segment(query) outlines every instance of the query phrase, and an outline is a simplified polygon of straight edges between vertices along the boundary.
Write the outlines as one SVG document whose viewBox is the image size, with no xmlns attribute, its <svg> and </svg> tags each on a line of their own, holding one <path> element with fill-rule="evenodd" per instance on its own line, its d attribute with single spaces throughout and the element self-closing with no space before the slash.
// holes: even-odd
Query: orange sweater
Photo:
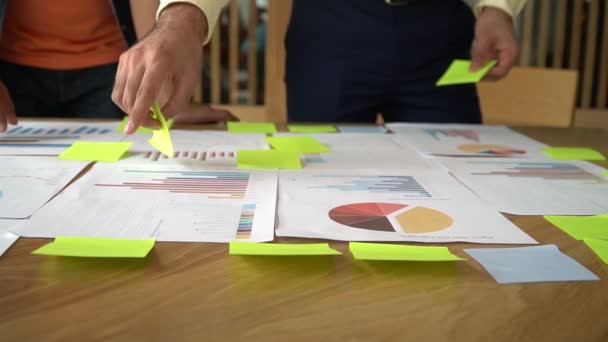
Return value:
<svg viewBox="0 0 608 342">
<path fill-rule="evenodd" d="M 7 5 L 2 32 L 0 39 L 0 60 L 22 65 L 48 69 L 63 70 L 84 68 L 113 63 L 117 62 L 120 55 L 127 47 L 110 4 L 109 0 L 10 0 Z"/>
</svg>

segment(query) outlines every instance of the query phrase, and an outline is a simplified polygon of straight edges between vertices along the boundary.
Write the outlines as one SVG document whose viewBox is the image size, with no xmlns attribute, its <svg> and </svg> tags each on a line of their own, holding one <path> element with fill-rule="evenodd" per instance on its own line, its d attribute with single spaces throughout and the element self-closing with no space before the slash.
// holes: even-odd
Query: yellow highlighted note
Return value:
<svg viewBox="0 0 608 342">
<path fill-rule="evenodd" d="M 341 255 L 341 253 L 329 247 L 328 243 L 308 244 L 287 244 L 265 243 L 231 242 L 229 246 L 229 255 L 247 255 L 270 256 L 296 256 L 329 255 Z"/>
<path fill-rule="evenodd" d="M 316 153 L 329 152 L 330 150 L 327 146 L 323 144 L 313 137 L 309 136 L 276 136 L 272 137 L 267 137 L 266 139 L 269 144 L 276 150 L 293 152 L 302 153 Z"/>
<path fill-rule="evenodd" d="M 608 214 L 602 214 L 604 215 L 588 216 L 545 216 L 545 219 L 565 232 L 577 240 L 592 239 L 608 239 Z"/>
<path fill-rule="evenodd" d="M 489 62 L 479 70 L 472 72 L 470 70 L 471 60 L 459 60 L 457 59 L 452 62 L 448 69 L 437 82 L 436 86 L 456 85 L 458 84 L 477 83 L 498 63 L 494 60 Z"/>
<path fill-rule="evenodd" d="M 592 249 L 595 253 L 604 263 L 608 264 L 608 241 L 604 240 L 592 239 L 585 239 L 584 241 L 587 246 Z"/>
<path fill-rule="evenodd" d="M 237 163 L 239 169 L 301 169 L 302 167 L 299 154 L 294 152 L 273 150 L 237 150 Z"/>
<path fill-rule="evenodd" d="M 373 243 L 369 243 L 349 242 L 349 248 L 355 260 L 375 260 L 398 261 L 455 261 L 466 260 L 451 253 L 447 247 L 429 246 L 419 246 Z"/>
<path fill-rule="evenodd" d="M 89 161 L 108 162 L 116 162 L 126 153 L 132 144 L 131 142 L 100 142 L 78 141 L 74 143 L 57 157 L 60 159 L 69 160 Z"/>
<path fill-rule="evenodd" d="M 163 154 L 169 158 L 172 158 L 174 155 L 174 149 L 172 141 L 169 130 L 169 126 L 156 101 L 152 106 L 152 114 L 153 118 L 159 121 L 161 126 L 160 130 L 154 130 L 152 138 L 148 140 L 149 144 L 151 145 Z"/>
<path fill-rule="evenodd" d="M 543 152 L 550 157 L 554 159 L 561 160 L 606 160 L 604 156 L 599 152 L 590 148 L 580 147 L 549 147 L 543 149 Z"/>
<path fill-rule="evenodd" d="M 261 123 L 239 122 L 234 122 L 232 121 L 227 123 L 227 128 L 229 132 L 234 133 L 264 133 L 262 134 L 271 133 L 276 133 L 277 129 L 274 123 Z"/>
<path fill-rule="evenodd" d="M 317 125 L 297 124 L 288 125 L 288 131 L 296 133 L 334 133 L 338 131 L 335 125 Z"/>
<path fill-rule="evenodd" d="M 68 256 L 73 257 L 88 257 L 111 258 L 142 258 L 146 256 L 153 247 L 155 243 L 154 239 L 135 240 L 102 238 L 76 237 L 57 237 L 54 241 L 43 246 L 32 253 L 42 255 Z"/>
</svg>

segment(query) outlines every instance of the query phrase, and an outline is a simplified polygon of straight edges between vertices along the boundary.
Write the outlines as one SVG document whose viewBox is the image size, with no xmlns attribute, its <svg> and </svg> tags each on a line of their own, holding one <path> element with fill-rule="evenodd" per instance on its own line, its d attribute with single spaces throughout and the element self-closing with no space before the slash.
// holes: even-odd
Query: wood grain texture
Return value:
<svg viewBox="0 0 608 342">
<path fill-rule="evenodd" d="M 523 12 L 522 29 L 521 48 L 519 65 L 525 67 L 531 65 L 532 61 L 533 48 L 534 38 L 533 34 L 535 13 L 535 1 L 528 1 L 525 6 Z"/>
<path fill-rule="evenodd" d="M 247 56 L 247 64 L 248 80 L 249 104 L 253 105 L 257 104 L 258 91 L 258 46 L 257 42 L 258 18 L 258 10 L 256 0 L 249 0 L 248 13 L 248 31 L 247 29 L 249 47 Z"/>
<path fill-rule="evenodd" d="M 564 65 L 565 38 L 566 26 L 567 0 L 557 0 L 555 6 L 556 6 L 555 19 L 555 26 L 554 24 L 555 31 L 553 41 L 554 50 L 552 68 L 562 68 Z"/>
<path fill-rule="evenodd" d="M 229 39 L 228 74 L 230 99 L 229 104 L 236 104 L 238 101 L 238 94 L 239 88 L 238 79 L 240 48 L 240 44 L 239 29 L 240 25 L 238 0 L 231 0 L 229 6 Z"/>
<path fill-rule="evenodd" d="M 586 282 L 498 285 L 474 260 L 456 263 L 422 263 L 358 262 L 351 259 L 344 242 L 330 244 L 346 254 L 341 257 L 277 258 L 251 257 L 229 257 L 226 244 L 192 243 L 158 243 L 150 255 L 144 260 L 101 260 L 51 257 L 32 255 L 32 251 L 48 241 L 43 239 L 21 239 L 0 258 L 0 337 L 5 341 L 355 341 L 607 341 L 608 334 L 608 268 L 582 243 L 572 239 L 538 216 L 507 216 L 542 244 L 557 244 L 563 252 L 573 257 L 599 276 L 602 281 Z M 608 155 L 608 129 L 583 129 L 518 128 L 518 130 L 551 145 L 590 146 Z M 468 257 L 461 250 L 474 245 L 457 243 L 448 245 L 458 255 Z M 280 238 L 279 242 L 307 241 L 311 240 Z"/>
<path fill-rule="evenodd" d="M 597 36 L 598 31 L 599 1 L 597 0 L 590 0 L 589 10 L 587 14 L 588 20 L 586 36 L 585 59 L 584 69 L 582 77 L 582 82 L 581 105 L 582 109 L 587 109 L 591 108 L 593 96 L 593 87 L 595 75 L 595 71 L 596 51 L 598 43 Z"/>
</svg>

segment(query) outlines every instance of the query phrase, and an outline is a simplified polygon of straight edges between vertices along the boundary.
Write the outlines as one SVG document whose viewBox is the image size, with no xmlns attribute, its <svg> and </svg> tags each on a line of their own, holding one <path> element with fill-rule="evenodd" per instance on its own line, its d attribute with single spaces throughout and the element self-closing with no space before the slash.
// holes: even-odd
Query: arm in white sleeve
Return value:
<svg viewBox="0 0 608 342">
<path fill-rule="evenodd" d="M 202 44 L 206 44 L 210 39 L 214 29 L 216 23 L 223 7 L 227 4 L 228 0 L 161 0 L 160 5 L 157 11 L 156 17 L 158 18 L 163 9 L 170 5 L 178 3 L 187 3 L 193 5 L 197 7 L 202 11 L 205 16 L 207 20 L 208 27 L 205 38 Z"/>
<path fill-rule="evenodd" d="M 519 14 L 526 2 L 526 0 L 478 0 L 474 7 L 475 13 L 478 17 L 484 7 L 492 7 L 500 9 L 504 11 L 513 17 L 517 16 Z"/>
</svg>

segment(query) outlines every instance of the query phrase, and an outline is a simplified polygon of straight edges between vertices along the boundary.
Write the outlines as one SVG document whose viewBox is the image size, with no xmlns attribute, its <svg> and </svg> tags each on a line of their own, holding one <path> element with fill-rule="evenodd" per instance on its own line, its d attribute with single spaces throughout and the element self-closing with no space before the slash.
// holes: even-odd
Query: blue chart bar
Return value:
<svg viewBox="0 0 608 342">
<path fill-rule="evenodd" d="M 309 186 L 312 189 L 329 189 L 347 192 L 366 192 L 375 193 L 398 194 L 408 198 L 413 197 L 431 198 L 432 196 L 414 177 L 410 176 L 344 176 L 318 175 L 314 177 L 325 185 Z M 335 182 L 331 181 L 335 178 Z"/>
<path fill-rule="evenodd" d="M 32 131 L 32 128 L 27 128 L 23 129 L 20 133 L 20 134 L 24 134 L 29 133 Z"/>
<path fill-rule="evenodd" d="M 88 129 L 85 133 L 86 134 L 92 134 L 98 131 L 98 129 L 93 127 L 93 128 Z"/>
<path fill-rule="evenodd" d="M 77 129 L 72 133 L 75 134 L 79 134 L 84 133 L 87 129 L 89 127 L 85 126 L 81 126 L 81 127 Z"/>
<path fill-rule="evenodd" d="M 70 133 L 70 129 L 66 128 L 65 128 L 61 130 L 60 133 L 61 134 L 68 134 Z"/>
<path fill-rule="evenodd" d="M 107 134 L 112 132 L 112 129 L 103 129 L 99 131 L 99 134 Z"/>
<path fill-rule="evenodd" d="M 39 128 L 40 129 L 36 129 L 31 133 L 34 134 L 41 134 L 45 132 L 45 129 Z"/>
<path fill-rule="evenodd" d="M 53 134 L 57 133 L 57 129 L 49 129 L 47 132 L 47 134 Z"/>
<path fill-rule="evenodd" d="M 18 133 L 21 129 L 22 128 L 18 126 L 18 127 L 13 128 L 7 132 L 7 134 L 11 134 Z"/>
</svg>

